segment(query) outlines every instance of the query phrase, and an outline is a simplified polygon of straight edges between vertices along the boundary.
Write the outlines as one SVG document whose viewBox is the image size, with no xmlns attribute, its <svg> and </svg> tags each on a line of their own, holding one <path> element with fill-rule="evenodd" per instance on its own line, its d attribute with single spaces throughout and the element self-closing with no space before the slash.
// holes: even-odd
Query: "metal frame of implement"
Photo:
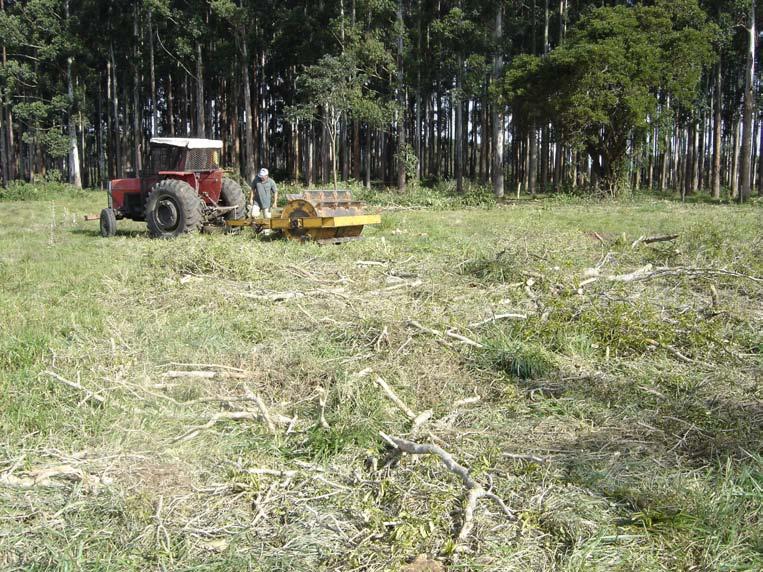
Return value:
<svg viewBox="0 0 763 572">
<path fill-rule="evenodd" d="M 233 228 L 239 228 L 250 226 L 260 231 L 267 229 L 280 232 L 289 240 L 308 241 L 321 245 L 346 243 L 362 239 L 360 232 L 365 225 L 378 224 L 382 221 L 380 215 L 350 215 L 331 217 L 320 217 L 276 218 L 267 219 L 263 218 L 249 218 L 225 221 L 225 226 Z"/>
<path fill-rule="evenodd" d="M 289 240 L 310 241 L 318 243 L 339 243 L 358 239 L 365 225 L 379 224 L 382 220 L 380 214 L 367 214 L 363 212 L 363 203 L 353 200 L 351 192 L 346 190 L 333 191 L 311 190 L 295 194 L 287 195 L 287 204 L 270 219 L 259 217 L 225 221 L 226 226 L 236 228 L 247 226 L 254 227 L 258 232 L 266 229 L 280 232 Z"/>
<path fill-rule="evenodd" d="M 373 214 L 369 215 L 359 215 L 328 217 L 305 217 L 286 219 L 288 218 L 249 218 L 225 221 L 226 226 L 235 227 L 255 226 L 275 230 L 282 230 L 303 228 L 307 229 L 322 228 L 336 228 L 377 224 L 381 222 L 380 215 Z"/>
</svg>

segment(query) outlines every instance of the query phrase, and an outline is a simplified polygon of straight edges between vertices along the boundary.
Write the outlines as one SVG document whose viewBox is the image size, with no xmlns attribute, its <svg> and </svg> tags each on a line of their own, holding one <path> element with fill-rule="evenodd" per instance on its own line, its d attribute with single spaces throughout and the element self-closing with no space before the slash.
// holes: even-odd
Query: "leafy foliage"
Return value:
<svg viewBox="0 0 763 572">
<path fill-rule="evenodd" d="M 518 57 L 507 71 L 499 88 L 499 94 L 523 122 L 533 118 L 551 122 L 564 133 L 568 140 L 588 152 L 606 189 L 612 191 L 619 181 L 628 146 L 635 133 L 643 132 L 657 116 L 659 100 L 672 99 L 676 105 L 689 105 L 693 102 L 703 69 L 713 61 L 712 41 L 718 28 L 709 23 L 695 0 L 658 1 L 650 5 L 602 7 L 587 11 L 571 32 L 568 41 L 554 50 L 546 57 L 527 55 Z"/>
</svg>

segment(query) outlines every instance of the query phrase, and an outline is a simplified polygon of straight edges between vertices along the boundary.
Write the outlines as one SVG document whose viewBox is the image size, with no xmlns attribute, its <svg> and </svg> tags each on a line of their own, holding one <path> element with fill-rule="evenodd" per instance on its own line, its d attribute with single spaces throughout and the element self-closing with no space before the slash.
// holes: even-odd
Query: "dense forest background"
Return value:
<svg viewBox="0 0 763 572">
<path fill-rule="evenodd" d="M 607 193 L 636 188 L 691 194 L 702 190 L 743 200 L 763 190 L 763 123 L 755 47 L 761 7 L 756 0 L 656 0 L 650 1 L 516 0 L 235 0 L 0 0 L 1 65 L 0 70 L 0 167 L 3 185 L 16 178 L 30 181 L 63 178 L 76 185 L 97 186 L 143 169 L 151 136 L 198 136 L 224 140 L 224 162 L 250 181 L 259 166 L 268 166 L 277 177 L 309 184 L 335 184 L 339 180 L 404 187 L 412 181 L 453 180 L 459 193 L 475 185 L 491 186 L 496 195 L 574 190 Z"/>
</svg>

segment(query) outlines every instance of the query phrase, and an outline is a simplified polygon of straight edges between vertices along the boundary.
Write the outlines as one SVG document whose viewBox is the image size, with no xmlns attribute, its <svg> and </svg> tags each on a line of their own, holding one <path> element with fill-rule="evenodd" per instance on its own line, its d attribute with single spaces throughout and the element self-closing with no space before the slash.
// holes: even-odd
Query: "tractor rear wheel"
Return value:
<svg viewBox="0 0 763 572">
<path fill-rule="evenodd" d="M 232 179 L 227 178 L 223 178 L 221 192 L 219 202 L 219 206 L 231 207 L 235 206 L 236 208 L 228 212 L 224 217 L 227 220 L 236 220 L 246 217 L 246 198 L 240 185 Z"/>
<path fill-rule="evenodd" d="M 176 179 L 166 179 L 157 183 L 153 188 L 147 198 L 145 217 L 150 235 L 155 238 L 171 238 L 187 233 L 195 232 L 200 229 L 202 221 L 202 203 L 194 189 L 187 182 Z"/>
<path fill-rule="evenodd" d="M 100 214 L 100 232 L 103 237 L 113 237 L 116 233 L 116 216 L 114 210 L 111 208 L 103 208 Z"/>
</svg>

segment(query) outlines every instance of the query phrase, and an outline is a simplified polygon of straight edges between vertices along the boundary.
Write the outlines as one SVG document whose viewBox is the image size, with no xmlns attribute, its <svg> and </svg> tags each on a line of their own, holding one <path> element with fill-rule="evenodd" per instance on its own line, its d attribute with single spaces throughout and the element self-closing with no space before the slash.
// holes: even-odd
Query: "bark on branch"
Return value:
<svg viewBox="0 0 763 572">
<path fill-rule="evenodd" d="M 459 532 L 455 540 L 456 551 L 463 551 L 463 545 L 468 538 L 474 526 L 474 514 L 478 501 L 482 498 L 488 498 L 496 503 L 509 520 L 516 520 L 516 515 L 504 502 L 501 498 L 483 487 L 471 476 L 469 470 L 457 462 L 452 455 L 438 445 L 432 444 L 421 444 L 398 437 L 387 435 L 380 431 L 381 437 L 401 451 L 413 455 L 436 455 L 449 471 L 457 475 L 468 492 L 466 499 L 462 524 Z"/>
</svg>

